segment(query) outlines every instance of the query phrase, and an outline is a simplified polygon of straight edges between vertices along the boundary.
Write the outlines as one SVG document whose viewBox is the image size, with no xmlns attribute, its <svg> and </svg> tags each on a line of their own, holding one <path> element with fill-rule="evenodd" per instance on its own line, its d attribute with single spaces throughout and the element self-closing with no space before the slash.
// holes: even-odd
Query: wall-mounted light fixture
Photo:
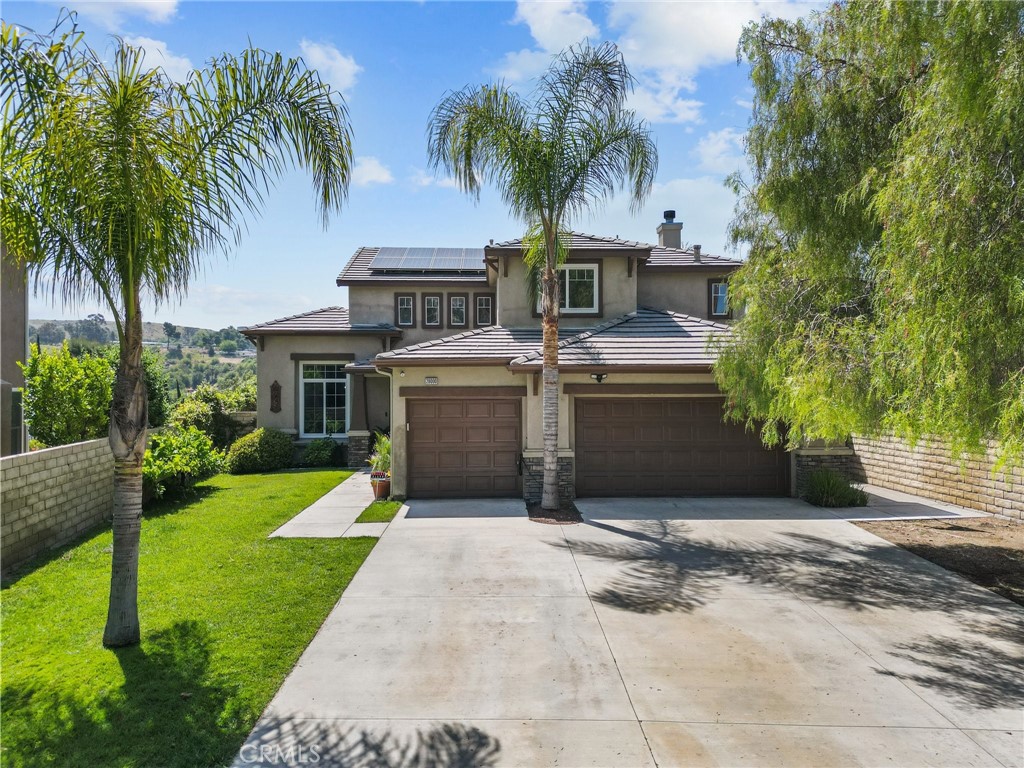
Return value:
<svg viewBox="0 0 1024 768">
<path fill-rule="evenodd" d="M 604 373 L 594 373 L 589 376 L 598 383 L 602 383 L 606 379 L 608 374 Z"/>
<path fill-rule="evenodd" d="M 406 375 L 405 371 L 403 370 L 401 370 L 399 375 L 401 376 L 399 377 L 405 377 Z"/>
</svg>

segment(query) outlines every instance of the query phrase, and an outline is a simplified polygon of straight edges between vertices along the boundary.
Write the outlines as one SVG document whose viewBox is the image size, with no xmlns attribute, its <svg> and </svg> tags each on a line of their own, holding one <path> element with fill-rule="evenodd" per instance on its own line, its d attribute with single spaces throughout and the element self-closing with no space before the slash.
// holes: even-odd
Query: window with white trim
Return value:
<svg viewBox="0 0 1024 768">
<path fill-rule="evenodd" d="M 348 428 L 348 375 L 345 371 L 346 363 L 342 362 L 301 362 L 301 388 L 300 393 L 301 437 L 310 437 L 345 436 Z"/>
<path fill-rule="evenodd" d="M 441 325 L 441 305 L 442 297 L 439 295 L 426 295 L 424 298 L 424 315 L 423 322 L 424 326 L 432 327 Z"/>
<path fill-rule="evenodd" d="M 713 281 L 710 282 L 709 291 L 709 311 L 711 317 L 728 318 L 730 314 L 728 299 L 728 284 L 725 280 Z"/>
<path fill-rule="evenodd" d="M 415 295 L 412 294 L 396 295 L 396 325 L 400 327 L 411 327 L 415 325 Z"/>
<path fill-rule="evenodd" d="M 477 327 L 484 327 L 494 325 L 493 312 L 493 296 L 489 294 L 484 294 L 475 296 L 475 304 L 476 318 L 475 322 Z"/>
<path fill-rule="evenodd" d="M 449 327 L 463 327 L 467 325 L 467 300 L 465 295 L 453 295 L 449 297 Z"/>
<path fill-rule="evenodd" d="M 561 314 L 578 314 L 598 313 L 600 304 L 598 272 L 598 264 L 566 264 L 558 268 L 560 301 L 559 305 Z M 537 313 L 541 312 L 541 294 L 538 290 Z"/>
</svg>

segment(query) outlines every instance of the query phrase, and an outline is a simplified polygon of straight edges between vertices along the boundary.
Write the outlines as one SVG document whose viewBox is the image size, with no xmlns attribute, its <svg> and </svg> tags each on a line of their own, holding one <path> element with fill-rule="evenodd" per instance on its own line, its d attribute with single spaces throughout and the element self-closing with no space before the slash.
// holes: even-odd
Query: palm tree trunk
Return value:
<svg viewBox="0 0 1024 768">
<path fill-rule="evenodd" d="M 557 270 L 551 265 L 555 260 L 554 241 L 548 243 L 548 262 L 545 268 L 542 281 L 543 381 L 542 397 L 543 449 L 543 484 L 541 505 L 544 510 L 557 510 L 560 505 L 558 485 L 558 338 L 559 306 Z"/>
<path fill-rule="evenodd" d="M 142 321 L 136 292 L 134 308 L 127 311 L 113 393 L 109 442 L 115 460 L 112 567 L 108 615 L 102 643 L 108 647 L 120 647 L 137 644 L 141 639 L 137 604 L 138 564 L 142 501 L 142 465 L 145 448 L 148 405 L 142 365 Z"/>
</svg>

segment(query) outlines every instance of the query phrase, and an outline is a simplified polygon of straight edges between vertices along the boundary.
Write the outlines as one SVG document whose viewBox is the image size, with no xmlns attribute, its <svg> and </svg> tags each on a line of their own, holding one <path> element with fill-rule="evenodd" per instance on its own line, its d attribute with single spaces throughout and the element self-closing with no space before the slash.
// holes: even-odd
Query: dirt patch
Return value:
<svg viewBox="0 0 1024 768">
<path fill-rule="evenodd" d="M 895 521 L 866 521 L 855 523 L 866 530 L 1024 606 L 1024 524 L 998 517 Z"/>
<path fill-rule="evenodd" d="M 544 524 L 561 525 L 577 524 L 583 522 L 582 516 L 572 501 L 562 501 L 558 510 L 554 511 L 543 509 L 540 504 L 528 505 L 528 513 L 531 521 Z"/>
</svg>

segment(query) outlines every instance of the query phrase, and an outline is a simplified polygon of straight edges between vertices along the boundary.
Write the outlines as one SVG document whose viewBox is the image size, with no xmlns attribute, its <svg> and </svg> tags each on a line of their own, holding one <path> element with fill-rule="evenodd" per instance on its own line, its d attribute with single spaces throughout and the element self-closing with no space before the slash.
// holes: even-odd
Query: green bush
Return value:
<svg viewBox="0 0 1024 768">
<path fill-rule="evenodd" d="M 390 436 L 379 431 L 376 431 L 373 436 L 374 440 L 372 451 L 367 461 L 370 465 L 372 473 L 390 474 L 391 466 L 391 441 Z"/>
<path fill-rule="evenodd" d="M 290 436 L 280 431 L 261 427 L 235 441 L 227 454 L 227 470 L 232 474 L 241 474 L 272 471 L 288 467 L 292 464 L 293 442 Z"/>
<path fill-rule="evenodd" d="M 182 428 L 169 427 L 163 432 L 152 436 L 143 461 L 144 498 L 157 498 L 179 496 L 191 489 L 199 482 L 222 472 L 224 461 L 223 453 L 215 449 L 209 437 L 197 428 L 191 426 Z"/>
<path fill-rule="evenodd" d="M 214 431 L 215 414 L 210 404 L 198 399 L 186 397 L 177 404 L 172 411 L 169 424 L 181 428 L 193 428 L 197 429 L 212 439 Z"/>
<path fill-rule="evenodd" d="M 303 454 L 303 465 L 311 467 L 324 467 L 333 466 L 335 463 L 336 451 L 340 444 L 328 437 L 324 437 L 313 441 L 307 445 Z"/>
<path fill-rule="evenodd" d="M 863 490 L 853 487 L 843 475 L 833 470 L 827 469 L 819 469 L 814 471 L 809 475 L 804 495 L 804 499 L 810 503 L 822 507 L 846 507 L 865 506 L 868 501 L 867 495 Z"/>
<path fill-rule="evenodd" d="M 112 386 L 114 375 L 105 358 L 88 355 L 74 358 L 66 340 L 59 350 L 40 352 L 39 347 L 33 343 L 28 361 L 22 367 L 25 376 L 24 411 L 31 436 L 49 446 L 59 446 L 105 436 L 108 431 Z"/>
</svg>

